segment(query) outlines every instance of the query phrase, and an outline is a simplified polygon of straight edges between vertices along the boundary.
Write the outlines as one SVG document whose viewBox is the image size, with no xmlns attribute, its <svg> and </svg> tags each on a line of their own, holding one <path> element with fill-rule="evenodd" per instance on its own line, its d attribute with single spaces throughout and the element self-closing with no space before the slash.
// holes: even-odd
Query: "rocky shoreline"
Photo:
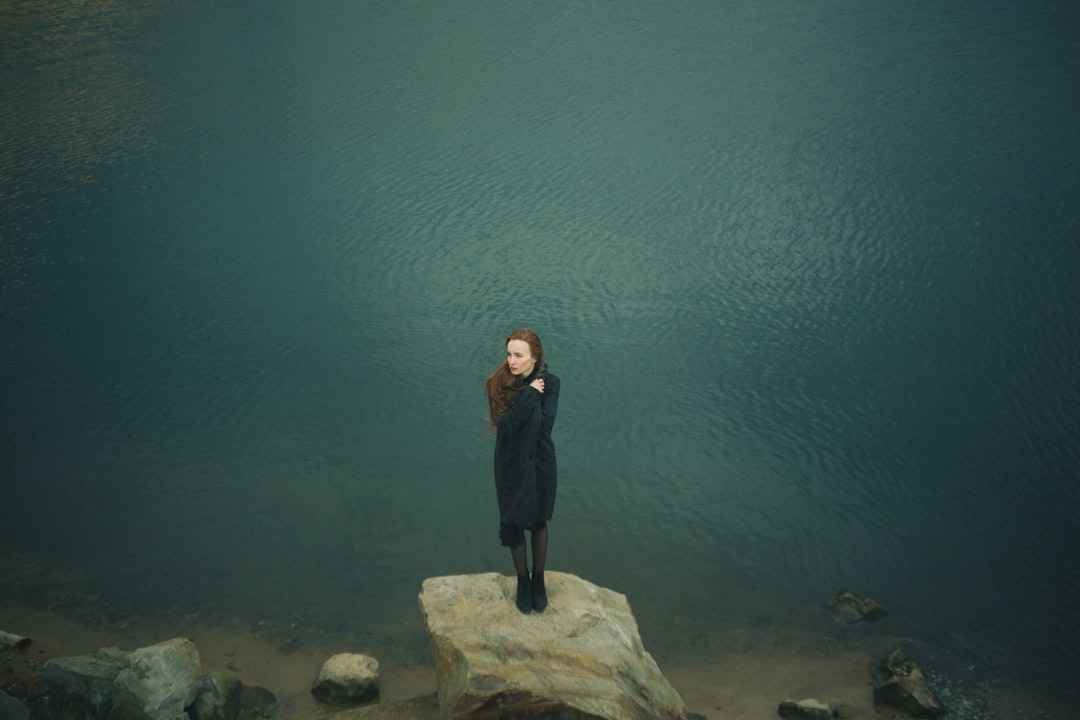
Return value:
<svg viewBox="0 0 1080 720">
<path fill-rule="evenodd" d="M 665 676 L 685 701 L 685 716 L 699 720 L 739 720 L 752 717 L 891 717 L 875 693 L 891 667 L 893 678 L 917 668 L 927 690 L 938 697 L 942 717 L 952 720 L 998 717 L 1073 718 L 1069 705 L 1048 703 L 1031 696 L 1013 698 L 999 692 L 978 694 L 960 686 L 930 666 L 924 669 L 901 653 L 881 654 L 882 638 L 869 643 L 858 642 L 857 626 L 885 617 L 883 609 L 845 590 L 825 604 L 835 619 L 838 640 L 819 637 L 821 647 L 814 647 L 813 634 L 776 638 L 775 633 L 743 631 L 758 647 L 736 640 L 731 648 L 688 660 L 667 656 L 660 658 Z M 196 637 L 203 664 L 198 673 L 200 684 L 208 677 L 236 678 L 240 687 L 261 688 L 262 704 L 237 705 L 237 717 L 306 720 L 333 715 L 344 720 L 441 717 L 435 668 L 428 664 L 385 662 L 380 695 L 359 707 L 322 703 L 310 692 L 324 662 L 340 649 L 331 638 L 315 642 L 288 627 L 247 628 L 208 626 L 190 618 L 178 618 L 173 625 L 157 623 L 132 632 L 130 627 L 88 627 L 63 616 L 0 603 L 1 616 L 12 632 L 34 642 L 3 648 L 3 692 L 21 701 L 35 719 L 47 717 L 41 699 L 48 694 L 43 677 L 45 665 L 61 657 L 92 653 L 105 647 L 120 646 L 125 654 L 160 643 L 173 627 Z M 192 715 L 188 706 L 188 717 L 199 720 L 217 715 Z M 94 717 L 83 713 L 78 720 Z"/>
</svg>

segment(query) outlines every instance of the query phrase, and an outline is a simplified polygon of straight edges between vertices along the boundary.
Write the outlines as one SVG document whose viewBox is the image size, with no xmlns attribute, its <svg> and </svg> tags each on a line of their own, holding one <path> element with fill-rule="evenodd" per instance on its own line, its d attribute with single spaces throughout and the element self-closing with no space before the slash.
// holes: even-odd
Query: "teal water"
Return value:
<svg viewBox="0 0 1080 720">
<path fill-rule="evenodd" d="M 846 586 L 887 606 L 892 627 L 1057 689 L 1070 688 L 1080 603 L 1080 488 L 1080 290 L 1079 10 L 1072 2 L 875 4 L 840 2 L 411 3 L 48 2 L 0 6 L 0 540 L 8 550 L 84 574 L 112 602 L 139 608 L 276 608 L 332 629 L 368 624 L 423 638 L 415 597 L 425 576 L 511 569 L 499 542 L 482 387 L 511 328 L 538 330 L 564 386 L 555 433 L 562 477 L 548 565 L 627 593 L 648 643 L 680 643 L 685 628 L 745 623 L 820 604 Z"/>
</svg>

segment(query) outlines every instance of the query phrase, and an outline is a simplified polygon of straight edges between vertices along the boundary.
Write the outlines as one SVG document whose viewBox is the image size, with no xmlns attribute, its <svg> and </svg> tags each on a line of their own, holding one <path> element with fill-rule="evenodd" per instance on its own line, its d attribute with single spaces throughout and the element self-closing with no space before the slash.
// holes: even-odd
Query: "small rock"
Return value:
<svg viewBox="0 0 1080 720">
<path fill-rule="evenodd" d="M 778 708 L 779 715 L 786 720 L 833 720 L 833 711 L 828 705 L 815 699 L 805 699 L 800 701 L 788 700 L 781 703 Z"/>
<path fill-rule="evenodd" d="M 868 598 L 862 599 L 849 590 L 844 589 L 838 592 L 835 597 L 825 604 L 825 608 L 832 609 L 837 619 L 850 623 L 862 621 L 875 621 L 887 616 L 887 611 L 873 600 Z"/>
<path fill-rule="evenodd" d="M 881 662 L 881 669 L 886 677 L 874 685 L 874 698 L 875 702 L 904 712 L 914 717 L 939 717 L 947 711 L 930 688 L 921 669 L 917 664 L 906 659 L 901 649 L 895 649 Z"/>
<path fill-rule="evenodd" d="M 873 600 L 865 597 L 860 603 L 859 610 L 863 620 L 870 622 L 878 620 L 887 616 L 887 611 Z"/>
<path fill-rule="evenodd" d="M 33 641 L 29 638 L 3 631 L 0 631 L 0 646 L 7 647 L 19 650 L 26 650 Z"/>
<path fill-rule="evenodd" d="M 379 694 L 378 662 L 373 658 L 362 654 L 342 653 L 333 656 L 325 662 L 312 688 L 312 694 L 321 702 L 341 704 L 354 704 L 373 698 Z"/>
</svg>

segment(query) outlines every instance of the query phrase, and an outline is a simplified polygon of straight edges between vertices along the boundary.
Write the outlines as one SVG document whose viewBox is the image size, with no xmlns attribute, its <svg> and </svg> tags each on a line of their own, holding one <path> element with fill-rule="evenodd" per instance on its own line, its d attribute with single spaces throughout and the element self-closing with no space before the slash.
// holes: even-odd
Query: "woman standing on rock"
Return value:
<svg viewBox="0 0 1080 720">
<path fill-rule="evenodd" d="M 560 383 L 558 377 L 547 372 L 544 351 L 537 333 L 528 329 L 513 330 L 506 340 L 506 359 L 487 379 L 485 389 L 488 402 L 489 431 L 495 430 L 494 475 L 501 521 L 499 534 L 502 545 L 509 547 L 518 578 L 516 604 L 520 612 L 543 611 L 548 602 L 544 580 L 544 572 L 548 542 L 548 522 L 552 517 L 557 487 L 556 455 L 551 433 L 557 411 Z M 533 553 L 533 571 L 530 579 L 525 538 L 525 530 L 530 530 Z"/>
</svg>

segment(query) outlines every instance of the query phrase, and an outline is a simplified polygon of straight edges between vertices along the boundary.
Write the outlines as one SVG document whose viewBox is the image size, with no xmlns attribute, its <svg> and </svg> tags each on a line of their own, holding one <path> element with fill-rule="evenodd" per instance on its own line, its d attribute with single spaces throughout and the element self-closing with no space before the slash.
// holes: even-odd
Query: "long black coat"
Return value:
<svg viewBox="0 0 1080 720">
<path fill-rule="evenodd" d="M 502 526 L 512 525 L 522 528 L 529 528 L 552 519 L 557 488 L 557 469 L 555 448 L 551 436 L 557 412 L 560 384 L 559 377 L 545 372 L 545 392 L 541 393 L 528 385 L 543 368 L 537 368 L 530 376 L 518 382 L 525 387 L 513 399 L 507 411 L 498 419 L 494 459 L 494 475 Z"/>
</svg>

